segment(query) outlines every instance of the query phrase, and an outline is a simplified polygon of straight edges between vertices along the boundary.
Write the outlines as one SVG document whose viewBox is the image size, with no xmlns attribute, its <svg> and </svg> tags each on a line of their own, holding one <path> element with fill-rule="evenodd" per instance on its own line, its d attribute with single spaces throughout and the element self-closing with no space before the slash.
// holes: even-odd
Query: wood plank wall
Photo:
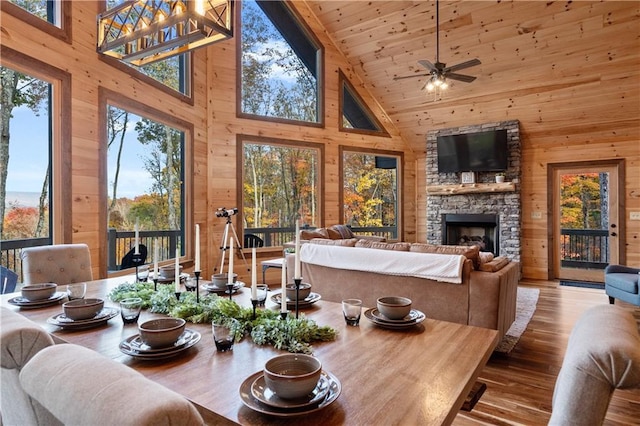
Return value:
<svg viewBox="0 0 640 426">
<path fill-rule="evenodd" d="M 402 139 L 391 121 L 374 101 L 342 56 L 303 4 L 300 12 L 325 48 L 325 105 L 324 128 L 270 122 L 236 117 L 236 38 L 196 51 L 194 55 L 194 94 L 192 103 L 184 101 L 149 84 L 143 79 L 101 60 L 96 52 L 96 16 L 103 6 L 101 1 L 71 1 L 72 34 L 70 44 L 6 12 L 7 5 L 2 1 L 1 44 L 29 58 L 36 58 L 71 75 L 71 121 L 62 125 L 71 127 L 71 186 L 61 190 L 71 192 L 71 206 L 64 206 L 71 218 L 72 237 L 56 239 L 57 243 L 85 242 L 90 246 L 95 277 L 106 277 L 106 207 L 104 173 L 106 149 L 101 143 L 100 93 L 105 91 L 121 93 L 120 101 L 133 107 L 143 105 L 159 110 L 193 126 L 192 164 L 193 168 L 193 199 L 187 201 L 194 208 L 188 224 L 201 223 L 201 245 L 207 249 L 202 255 L 203 276 L 208 277 L 217 263 L 224 221 L 214 215 L 216 207 L 238 207 L 237 190 L 239 183 L 237 179 L 236 136 L 242 134 L 319 143 L 325 145 L 324 206 L 323 224 L 328 225 L 341 222 L 340 216 L 338 155 L 340 145 L 404 152 L 405 166 L 403 176 L 405 206 L 403 218 L 404 240 L 411 240 L 416 232 L 415 158 Z M 377 137 L 338 131 L 339 70 L 343 71 L 392 137 Z M 189 268 L 193 255 L 193 231 L 188 236 L 188 251 L 183 263 Z M 261 255 L 265 257 L 279 257 L 282 252 L 265 250 Z M 9 62 L 0 60 L 1 64 L 21 68 L 21 61 Z"/>
</svg>

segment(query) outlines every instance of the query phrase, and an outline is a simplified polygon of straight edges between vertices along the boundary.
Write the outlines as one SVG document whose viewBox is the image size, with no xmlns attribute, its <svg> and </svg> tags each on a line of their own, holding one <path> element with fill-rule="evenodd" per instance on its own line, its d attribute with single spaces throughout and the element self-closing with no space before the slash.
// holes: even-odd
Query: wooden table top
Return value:
<svg viewBox="0 0 640 426">
<path fill-rule="evenodd" d="M 302 417 L 278 418 L 256 412 L 244 405 L 239 396 L 240 385 L 251 375 L 262 370 L 267 359 L 283 353 L 270 346 L 258 346 L 248 337 L 235 344 L 232 351 L 223 353 L 216 352 L 210 324 L 187 324 L 187 328 L 201 332 L 202 338 L 198 344 L 174 358 L 156 361 L 137 360 L 119 351 L 119 342 L 138 333 L 135 325 L 124 325 L 119 316 L 110 320 L 106 325 L 91 329 L 71 331 L 47 323 L 47 319 L 62 312 L 60 304 L 34 309 L 21 309 L 8 303 L 17 293 L 2 296 L 2 306 L 15 310 L 42 326 L 56 338 L 93 349 L 138 371 L 147 377 L 185 396 L 199 407 L 239 424 L 294 424 L 304 420 L 304 424 L 407 424 L 438 425 L 451 423 L 497 343 L 497 331 L 430 319 L 410 329 L 392 330 L 377 327 L 363 316 L 358 327 L 346 326 L 340 304 L 321 300 L 301 312 L 320 325 L 328 325 L 338 330 L 336 341 L 314 343 L 314 355 L 323 363 L 323 369 L 335 375 L 342 385 L 342 393 L 334 403 L 316 412 Z M 123 282 L 132 281 L 132 276 L 88 282 L 87 297 L 104 297 L 106 306 L 118 306 L 105 297 L 110 289 Z M 250 307 L 250 291 L 246 288 L 232 297 L 241 305 Z M 144 310 L 139 321 L 158 316 Z M 278 309 L 268 298 L 267 308 Z"/>
</svg>

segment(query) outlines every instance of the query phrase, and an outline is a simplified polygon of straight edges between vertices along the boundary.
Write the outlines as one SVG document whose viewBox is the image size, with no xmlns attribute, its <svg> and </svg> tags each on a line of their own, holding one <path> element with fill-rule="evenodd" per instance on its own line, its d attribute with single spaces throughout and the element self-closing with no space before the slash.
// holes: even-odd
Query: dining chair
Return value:
<svg viewBox="0 0 640 426">
<path fill-rule="evenodd" d="M 2 424 L 7 425 L 51 425 L 62 424 L 47 411 L 33 405 L 33 401 L 24 391 L 19 381 L 19 375 L 24 366 L 33 358 L 36 353 L 47 347 L 54 345 L 53 339 L 46 331 L 25 317 L 5 307 L 0 307 L 0 349 L 1 353 L 0 362 L 1 369 L 0 376 L 0 408 Z"/>
<path fill-rule="evenodd" d="M 27 393 L 42 407 L 50 412 L 65 425 L 81 425 L 158 426 L 203 425 L 204 421 L 194 405 L 184 397 L 165 387 L 148 379 L 129 367 L 104 356 L 90 349 L 72 344 L 60 344 L 43 349 L 30 360 L 20 373 L 20 382 Z"/>
<path fill-rule="evenodd" d="M 123 257 L 121 261 L 120 268 L 122 270 L 135 267 L 137 265 L 133 261 L 134 251 L 135 253 L 135 248 L 131 248 L 129 252 L 126 253 Z M 148 253 L 147 247 L 143 244 L 139 244 L 139 251 L 141 260 L 138 266 L 145 264 Z"/>
<path fill-rule="evenodd" d="M 0 265 L 0 293 L 3 294 L 10 293 L 14 292 L 17 284 L 18 278 L 18 274 L 11 270 L 5 267 Z"/>
<path fill-rule="evenodd" d="M 87 244 L 60 244 L 58 245 L 50 245 L 26 248 L 22 249 L 21 254 L 24 284 L 52 282 L 61 285 L 89 281 L 93 279 L 92 273 L 90 252 Z"/>
</svg>

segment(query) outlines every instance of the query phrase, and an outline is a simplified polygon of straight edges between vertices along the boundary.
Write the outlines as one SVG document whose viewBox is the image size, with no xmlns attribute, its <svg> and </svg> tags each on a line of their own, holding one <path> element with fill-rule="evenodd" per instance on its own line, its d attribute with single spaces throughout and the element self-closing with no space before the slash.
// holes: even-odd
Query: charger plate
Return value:
<svg viewBox="0 0 640 426">
<path fill-rule="evenodd" d="M 84 320 L 73 320 L 67 317 L 64 313 L 60 313 L 47 319 L 47 323 L 68 329 L 80 329 L 96 327 L 105 323 L 119 314 L 119 309 L 111 307 L 105 307 L 97 314 L 92 318 Z"/>
<path fill-rule="evenodd" d="M 201 289 L 205 290 L 209 292 L 217 293 L 221 293 L 223 292 L 227 294 L 229 293 L 228 289 L 225 285 L 225 288 L 221 288 L 213 285 L 211 281 L 211 284 L 209 284 L 201 285 Z M 245 283 L 241 281 L 236 281 L 233 286 L 232 291 L 234 293 L 238 292 L 238 290 L 244 287 L 245 287 Z"/>
<path fill-rule="evenodd" d="M 14 297 L 8 300 L 8 303 L 17 306 L 24 308 L 36 308 L 50 305 L 58 302 L 67 296 L 67 292 L 55 292 L 52 296 L 47 299 L 45 299 L 34 301 L 30 301 L 25 298 L 21 296 Z"/>
<path fill-rule="evenodd" d="M 330 382 L 326 372 L 322 371 L 318 383 L 311 393 L 306 397 L 298 399 L 292 400 L 283 399 L 277 396 L 266 384 L 264 374 L 260 374 L 251 385 L 251 394 L 261 402 L 270 406 L 287 409 L 312 406 L 321 402 L 325 398 L 329 391 L 329 386 Z"/>
<path fill-rule="evenodd" d="M 311 292 L 308 297 L 298 302 L 299 307 L 307 307 L 320 300 L 321 300 L 321 295 L 317 293 Z M 282 292 L 280 292 L 271 296 L 271 301 L 279 305 L 281 304 L 281 298 Z M 295 308 L 295 301 L 291 300 L 287 298 L 287 308 L 291 309 Z"/>
<path fill-rule="evenodd" d="M 239 391 L 241 399 L 244 405 L 253 410 L 261 413 L 279 417 L 291 417 L 309 414 L 320 410 L 328 406 L 334 402 L 340 394 L 342 389 L 340 381 L 330 372 L 323 370 L 322 373 L 327 375 L 329 389 L 326 396 L 319 403 L 304 407 L 286 408 L 276 407 L 268 405 L 262 402 L 252 394 L 251 388 L 253 383 L 261 376 L 263 376 L 263 371 L 257 372 L 250 376 L 242 383 Z"/>
<path fill-rule="evenodd" d="M 182 343 L 178 346 L 171 346 L 167 348 L 158 349 L 152 351 L 140 350 L 140 347 L 136 348 L 135 342 L 132 347 L 132 342 L 137 339 L 139 339 L 139 334 L 134 335 L 122 341 L 119 346 L 120 351 L 135 358 L 143 360 L 157 360 L 172 357 L 190 348 L 200 341 L 202 335 L 198 332 L 190 329 L 185 329 L 185 331 L 176 343 L 181 342 L 182 337 L 186 335 L 186 342 Z"/>
<path fill-rule="evenodd" d="M 364 313 L 365 317 L 375 324 L 379 326 L 384 328 L 395 329 L 402 329 L 414 326 L 424 321 L 426 315 L 420 311 L 416 310 L 411 311 L 416 311 L 415 318 L 412 318 L 411 312 L 405 319 L 399 320 L 388 320 L 390 319 L 383 320 L 373 315 L 373 311 L 378 309 L 373 308 L 367 309 Z M 383 315 L 378 312 L 377 315 L 379 316 Z"/>
</svg>

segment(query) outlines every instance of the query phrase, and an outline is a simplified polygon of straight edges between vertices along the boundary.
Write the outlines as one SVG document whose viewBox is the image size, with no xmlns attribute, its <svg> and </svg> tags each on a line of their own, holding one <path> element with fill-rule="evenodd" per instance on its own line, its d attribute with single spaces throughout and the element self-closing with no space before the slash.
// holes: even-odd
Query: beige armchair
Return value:
<svg viewBox="0 0 640 426">
<path fill-rule="evenodd" d="M 51 282 L 61 285 L 79 282 L 91 281 L 93 279 L 92 275 L 90 251 L 86 244 L 62 244 L 58 245 L 54 245 L 26 248 L 22 250 L 21 254 L 24 284 Z"/>
<path fill-rule="evenodd" d="M 182 396 L 157 383 L 150 380 L 134 370 L 87 348 L 72 344 L 62 344 L 49 347 L 39 352 L 23 369 L 20 374 L 20 383 L 25 390 L 37 403 L 50 412 L 65 425 L 81 425 L 158 426 L 203 425 L 204 421 L 193 404 Z"/>
<path fill-rule="evenodd" d="M 549 425 L 568 426 L 573 425 L 578 426 L 602 425 L 604 420 L 612 394 L 617 389 L 640 388 L 640 337 L 635 319 L 629 311 L 613 305 L 599 305 L 589 309 L 583 314 L 574 327 L 570 336 L 566 353 L 556 384 L 553 397 L 552 413 Z"/>
<path fill-rule="evenodd" d="M 19 381 L 19 374 L 22 369 L 39 351 L 54 344 L 52 338 L 45 330 L 21 315 L 9 309 L 2 307 L 0 311 L 0 339 L 1 355 L 0 360 L 1 364 L 0 379 L 0 408 L 3 425 L 54 425 L 61 424 L 47 411 L 34 406 L 30 398 L 24 391 Z"/>
</svg>

